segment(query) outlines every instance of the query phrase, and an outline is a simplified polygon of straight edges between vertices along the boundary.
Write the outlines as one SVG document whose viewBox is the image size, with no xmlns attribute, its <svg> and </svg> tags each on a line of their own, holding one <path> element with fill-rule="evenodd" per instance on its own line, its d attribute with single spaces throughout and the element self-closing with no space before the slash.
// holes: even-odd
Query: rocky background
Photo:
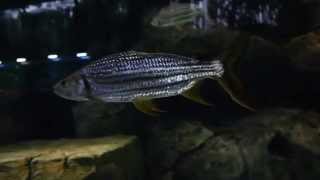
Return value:
<svg viewBox="0 0 320 180">
<path fill-rule="evenodd" d="M 157 51 L 180 54 L 204 60 L 221 58 L 226 68 L 225 81 L 234 95 L 244 103 L 253 107 L 256 111 L 249 111 L 232 100 L 226 91 L 216 82 L 210 79 L 204 82 L 201 92 L 215 106 L 209 107 L 196 104 L 179 96 L 157 100 L 157 105 L 166 112 L 157 117 L 150 117 L 136 110 L 132 104 L 106 104 L 97 102 L 73 103 L 54 96 L 48 89 L 53 81 L 81 66 L 70 64 L 37 66 L 15 71 L 1 72 L 1 77 L 0 106 L 0 179 L 41 179 L 130 180 L 150 179 L 155 180 L 239 180 L 254 179 L 271 180 L 275 179 L 288 180 L 318 180 L 320 176 L 320 114 L 319 110 L 320 90 L 319 82 L 320 68 L 320 31 L 319 2 L 310 0 L 280 1 L 270 1 L 251 4 L 243 17 L 254 14 L 257 7 L 267 5 L 275 12 L 279 11 L 276 25 L 266 23 L 262 25 L 249 18 L 240 21 L 231 16 L 227 7 L 220 18 L 226 18 L 230 24 L 228 28 L 221 25 L 207 32 L 189 29 L 165 28 L 155 28 L 145 23 L 146 19 L 139 16 L 139 22 L 132 27 L 133 31 L 125 36 L 121 34 L 120 28 L 128 28 L 126 22 L 131 21 L 139 9 L 145 18 L 153 14 L 146 9 L 158 9 L 163 2 L 142 7 L 134 3 L 120 2 L 132 8 L 126 16 L 118 15 L 115 10 L 119 2 L 111 1 L 112 7 L 106 1 L 92 0 L 84 2 L 76 8 L 78 15 L 76 19 L 66 20 L 59 16 L 39 16 L 38 26 L 54 27 L 45 23 L 49 17 L 58 18 L 66 24 L 59 24 L 68 30 L 77 29 L 75 34 L 67 38 L 59 38 L 53 44 L 54 37 L 66 37 L 69 32 L 51 29 L 50 33 L 59 32 L 63 34 L 48 35 L 48 39 L 30 35 L 31 31 L 24 31 L 23 27 L 30 27 L 28 17 L 18 20 L 27 26 L 18 26 L 9 23 L 11 28 L 22 28 L 22 35 L 9 40 L 19 45 L 19 51 L 24 52 L 24 40 L 31 37 L 42 40 L 52 46 L 45 50 L 38 49 L 39 54 L 46 54 L 50 48 L 59 48 L 63 43 L 65 53 L 75 47 L 72 40 L 81 37 L 84 43 L 76 45 L 90 50 L 95 56 L 128 48 L 152 52 Z M 209 9 L 212 17 L 217 16 L 215 8 L 219 7 L 219 3 Z M 231 5 L 236 10 L 242 2 L 232 1 Z M 102 28 L 89 28 L 106 21 Z M 110 11 L 104 16 L 97 16 L 106 9 Z M 82 17 L 89 17 L 85 24 L 80 21 Z M 12 7 L 4 1 L 3 7 Z M 12 38 L 14 31 L 7 31 Z M 6 40 L 0 46 L 6 47 Z M 7 36 L 2 32 L 0 37 Z M 31 54 L 36 52 L 29 49 Z"/>
</svg>

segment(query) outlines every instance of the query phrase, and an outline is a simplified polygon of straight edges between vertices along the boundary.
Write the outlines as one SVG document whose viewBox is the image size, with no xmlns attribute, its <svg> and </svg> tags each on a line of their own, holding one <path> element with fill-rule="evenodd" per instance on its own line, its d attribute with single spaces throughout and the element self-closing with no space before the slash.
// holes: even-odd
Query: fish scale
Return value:
<svg viewBox="0 0 320 180">
<path fill-rule="evenodd" d="M 209 62 L 203 62 L 190 58 L 172 54 L 154 53 L 146 53 L 128 52 L 108 56 L 87 66 L 81 70 L 82 75 L 87 79 L 90 85 L 91 95 L 99 97 L 105 101 L 116 102 L 130 102 L 139 97 L 158 98 L 176 95 L 192 87 L 195 80 L 199 80 L 208 77 L 221 77 L 223 73 L 223 68 L 221 63 L 217 61 Z"/>
<path fill-rule="evenodd" d="M 90 65 L 83 70 L 83 74 L 90 74 L 91 77 L 104 78 L 112 78 L 116 76 L 120 76 L 128 74 L 137 74 L 152 71 L 157 71 L 162 70 L 160 71 L 167 72 L 172 70 L 173 72 L 183 68 L 184 71 L 190 69 L 195 65 L 201 68 L 201 66 L 198 66 L 199 61 L 189 58 L 176 55 L 156 53 L 151 55 L 144 53 L 142 55 L 135 52 L 133 53 L 122 53 L 116 56 L 112 55 L 109 57 L 104 58 Z M 116 58 L 116 60 L 113 59 Z M 167 71 L 164 70 L 167 69 Z"/>
<path fill-rule="evenodd" d="M 102 89 L 101 90 L 101 92 L 105 93 L 109 93 L 113 91 L 123 91 L 136 90 L 136 89 L 140 90 L 143 88 L 161 87 L 162 86 L 168 85 L 179 82 L 189 80 L 191 80 L 203 77 L 204 75 L 209 76 L 213 75 L 212 74 L 207 72 L 206 74 L 200 73 L 194 73 L 182 74 L 171 76 L 161 77 L 154 77 L 146 79 L 138 78 L 134 80 L 129 81 L 125 81 L 127 80 L 106 84 L 107 83 L 97 83 L 91 80 L 92 84 L 92 88 L 96 90 Z"/>
<path fill-rule="evenodd" d="M 144 68 L 169 67 L 181 65 L 193 65 L 198 63 L 200 61 L 194 59 L 180 56 L 176 55 L 157 53 L 155 53 L 152 55 L 145 53 L 139 54 L 135 52 L 130 52 L 126 53 L 121 53 L 117 55 L 111 55 L 100 60 L 94 63 L 85 68 L 87 72 L 93 74 L 101 72 L 105 73 L 120 72 L 124 72 L 130 70 L 139 70 L 143 71 Z"/>
<path fill-rule="evenodd" d="M 197 66 L 185 67 L 181 67 L 161 68 L 149 68 L 142 72 L 140 71 L 126 71 L 121 73 L 115 74 L 110 74 L 100 73 L 88 76 L 88 78 L 93 79 L 98 82 L 109 83 L 118 82 L 124 80 L 124 79 L 129 80 L 133 80 L 139 78 L 165 77 L 171 75 L 175 75 L 187 73 L 195 73 L 211 71 L 213 67 L 214 69 L 216 65 L 212 64 L 214 65 L 208 65 L 208 67 Z"/>
<path fill-rule="evenodd" d="M 148 88 L 147 91 L 142 88 L 136 89 L 129 91 L 121 91 L 113 92 L 113 96 L 102 96 L 101 99 L 102 99 L 109 102 L 131 102 L 135 100 L 136 98 L 147 97 L 152 98 L 150 97 L 157 98 L 166 97 L 178 95 L 182 93 L 184 91 L 190 88 L 191 88 L 194 83 L 193 81 L 187 80 L 186 81 L 182 81 L 175 83 L 168 84 L 164 86 L 163 86 Z"/>
</svg>

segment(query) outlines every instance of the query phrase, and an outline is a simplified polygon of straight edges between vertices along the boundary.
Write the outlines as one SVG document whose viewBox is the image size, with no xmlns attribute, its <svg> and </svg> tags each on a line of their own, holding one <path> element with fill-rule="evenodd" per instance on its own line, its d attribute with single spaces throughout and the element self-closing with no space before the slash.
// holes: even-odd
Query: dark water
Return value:
<svg viewBox="0 0 320 180">
<path fill-rule="evenodd" d="M 78 51 L 88 51 L 92 54 L 97 56 L 132 48 L 137 41 L 144 37 L 145 28 L 145 24 L 148 24 L 148 18 L 153 15 L 161 8 L 169 4 L 169 1 L 153 1 L 141 0 L 135 1 L 123 0 L 119 1 L 105 0 L 95 1 L 75 0 L 51 1 L 52 2 L 40 1 L 34 1 L 34 4 L 23 3 L 17 0 L 18 3 L 2 3 L 0 39 L 1 57 L 12 60 L 18 56 L 26 56 L 40 60 L 53 52 L 66 55 L 71 55 Z M 317 20 L 311 17 L 312 11 L 317 12 L 316 7 L 312 6 L 313 3 L 304 3 L 298 0 L 291 1 L 281 0 L 269 0 L 253 2 L 249 1 L 231 0 L 219 0 L 210 2 L 207 8 L 209 14 L 212 20 L 216 23 L 222 23 L 230 28 L 243 30 L 261 34 L 275 38 L 287 38 L 307 31 L 313 28 Z"/>
<path fill-rule="evenodd" d="M 154 50 L 162 52 L 180 52 L 187 55 L 201 57 L 207 57 L 206 49 L 200 45 L 208 43 L 195 35 L 185 42 L 172 46 L 168 40 L 173 30 L 153 27 L 149 23 L 161 8 L 169 5 L 169 1 L 159 0 L 78 0 L 44 1 L 40 0 L 28 1 L 17 0 L 0 2 L 0 59 L 2 63 L 0 69 L 1 89 L 3 89 L 1 105 L 5 115 L 12 117 L 17 131 L 12 139 L 19 140 L 42 138 L 72 137 L 74 136 L 72 107 L 73 103 L 62 99 L 56 96 L 51 92 L 51 88 L 54 83 L 68 74 L 88 63 L 94 59 L 111 53 L 129 50 Z M 258 36 L 273 42 L 283 43 L 292 38 L 316 29 L 320 24 L 320 4 L 315 1 L 291 0 L 264 0 L 260 1 L 240 0 L 211 0 L 207 1 L 192 1 L 197 4 L 208 2 L 203 8 L 213 24 L 212 29 L 222 26 L 232 31 L 239 31 Z M 217 94 L 219 105 L 237 112 L 235 105 L 220 99 L 221 90 L 211 87 L 212 91 Z M 58 54 L 62 59 L 57 62 L 51 61 L 46 57 L 51 54 Z M 91 59 L 81 59 L 75 55 L 80 52 L 87 52 Z M 15 62 L 18 57 L 25 57 L 30 64 L 25 65 Z M 201 112 L 201 107 L 183 107 L 181 111 L 188 110 Z M 211 51 L 215 55 L 219 55 L 219 48 L 212 47 Z M 253 94 L 264 95 L 263 93 L 252 90 Z M 195 34 L 201 34 L 202 30 L 198 29 Z M 250 82 L 258 81 L 251 76 Z M 258 71 L 262 78 L 264 72 Z M 251 63 L 249 67 L 256 68 Z M 179 1 L 189 3 L 191 1 Z M 262 84 L 261 89 L 266 88 Z M 271 87 L 269 92 L 273 92 Z M 282 81 L 277 82 L 281 85 Z"/>
</svg>

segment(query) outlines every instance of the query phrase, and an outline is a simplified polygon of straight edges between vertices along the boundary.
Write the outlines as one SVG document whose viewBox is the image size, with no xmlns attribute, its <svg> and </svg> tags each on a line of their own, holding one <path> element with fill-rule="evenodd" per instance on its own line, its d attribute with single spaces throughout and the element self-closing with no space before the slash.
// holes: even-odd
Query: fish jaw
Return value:
<svg viewBox="0 0 320 180">
<path fill-rule="evenodd" d="M 89 99 L 84 97 L 73 97 L 67 96 L 63 94 L 56 91 L 54 91 L 55 94 L 60 97 L 68 100 L 80 102 L 89 101 Z"/>
<path fill-rule="evenodd" d="M 60 90 L 59 89 L 58 84 L 54 86 L 53 90 L 54 94 L 55 94 L 60 97 L 65 99 L 74 101 L 81 102 L 88 101 L 89 99 L 85 97 L 79 97 L 81 96 L 75 97 L 69 96 L 64 93 Z"/>
<path fill-rule="evenodd" d="M 79 73 L 75 72 L 77 73 L 72 74 L 66 78 L 56 83 L 53 87 L 53 92 L 58 96 L 68 100 L 76 101 L 80 102 L 83 101 L 87 101 L 90 99 L 86 96 L 87 92 L 85 90 L 83 81 L 80 77 Z M 64 82 L 68 84 L 64 86 Z"/>
</svg>

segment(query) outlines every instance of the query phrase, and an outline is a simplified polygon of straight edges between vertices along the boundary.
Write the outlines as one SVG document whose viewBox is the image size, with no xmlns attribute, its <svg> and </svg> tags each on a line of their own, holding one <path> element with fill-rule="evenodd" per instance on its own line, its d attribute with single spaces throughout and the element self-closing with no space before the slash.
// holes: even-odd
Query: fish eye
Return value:
<svg viewBox="0 0 320 180">
<path fill-rule="evenodd" d="M 67 83 L 64 79 L 61 83 L 61 84 L 64 88 L 67 84 Z"/>
</svg>

